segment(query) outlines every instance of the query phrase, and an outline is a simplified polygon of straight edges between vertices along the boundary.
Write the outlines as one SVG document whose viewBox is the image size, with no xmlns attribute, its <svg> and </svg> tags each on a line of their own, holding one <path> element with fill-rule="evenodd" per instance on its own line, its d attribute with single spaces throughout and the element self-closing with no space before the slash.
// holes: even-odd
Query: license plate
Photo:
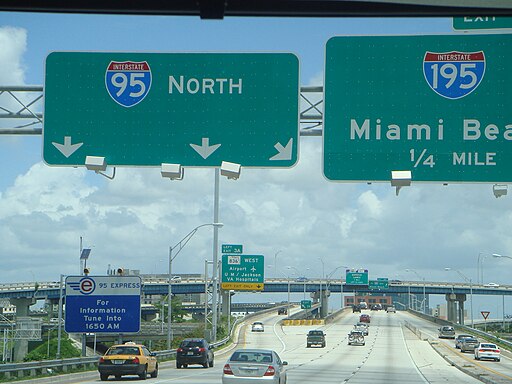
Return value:
<svg viewBox="0 0 512 384">
<path fill-rule="evenodd" d="M 124 363 L 124 360 L 112 360 L 112 363 L 116 365 L 120 365 Z"/>
<path fill-rule="evenodd" d="M 187 352 L 187 355 L 194 355 L 194 352 Z"/>
</svg>

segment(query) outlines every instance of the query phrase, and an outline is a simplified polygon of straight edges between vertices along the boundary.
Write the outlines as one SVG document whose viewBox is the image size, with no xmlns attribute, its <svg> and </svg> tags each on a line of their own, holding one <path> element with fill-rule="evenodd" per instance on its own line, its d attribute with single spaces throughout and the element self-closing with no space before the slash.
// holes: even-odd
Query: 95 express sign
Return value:
<svg viewBox="0 0 512 384">
<path fill-rule="evenodd" d="M 87 155 L 104 157 L 107 164 L 114 166 L 159 166 L 163 163 L 172 163 L 187 166 L 219 166 L 222 161 L 236 162 L 245 167 L 292 167 L 298 159 L 299 111 L 299 59 L 291 53 L 118 53 L 82 52 L 53 52 L 46 58 L 44 98 L 43 158 L 47 164 L 59 166 L 83 166 Z"/>
<path fill-rule="evenodd" d="M 140 300 L 142 285 L 140 276 L 67 276 L 65 284 L 65 300 L 66 304 L 65 321 L 65 330 L 69 333 L 95 332 L 102 333 L 121 333 L 140 332 L 141 304 Z"/>
<path fill-rule="evenodd" d="M 334 37 L 327 42 L 325 97 L 324 152 L 324 174 L 329 180 L 350 181 L 389 181 L 393 170 L 411 170 L 413 181 L 461 182 L 512 182 L 512 86 L 512 35 L 485 34 L 479 35 L 386 36 Z"/>
</svg>

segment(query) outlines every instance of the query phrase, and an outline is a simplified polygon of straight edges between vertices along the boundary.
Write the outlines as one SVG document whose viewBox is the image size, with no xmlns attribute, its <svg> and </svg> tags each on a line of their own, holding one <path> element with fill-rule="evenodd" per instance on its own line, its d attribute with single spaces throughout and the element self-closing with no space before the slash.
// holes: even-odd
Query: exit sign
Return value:
<svg viewBox="0 0 512 384">
<path fill-rule="evenodd" d="M 474 16 L 470 17 L 453 17 L 453 30 L 475 30 L 498 29 L 512 29 L 512 17 L 485 16 Z"/>
</svg>

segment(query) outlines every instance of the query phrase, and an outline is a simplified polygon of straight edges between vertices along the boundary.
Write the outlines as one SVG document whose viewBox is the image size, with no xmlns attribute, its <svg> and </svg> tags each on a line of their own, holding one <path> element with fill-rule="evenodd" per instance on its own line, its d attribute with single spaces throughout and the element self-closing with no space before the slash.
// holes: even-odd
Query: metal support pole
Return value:
<svg viewBox="0 0 512 384">
<path fill-rule="evenodd" d="M 62 319 L 63 297 L 63 276 L 61 273 L 60 277 L 59 294 L 58 320 L 58 338 L 57 349 L 56 358 L 59 359 L 61 358 L 61 347 L 62 325 Z"/>
<path fill-rule="evenodd" d="M 172 247 L 169 247 L 169 254 L 168 277 L 168 298 L 167 302 L 168 306 L 167 315 L 168 316 L 167 323 L 167 350 L 171 350 L 172 334 L 172 327 L 171 329 L 172 321 L 172 289 L 171 285 L 172 273 Z"/>
<path fill-rule="evenodd" d="M 471 327 L 474 328 L 474 323 L 473 306 L 473 288 L 471 279 L 469 279 L 470 287 L 470 298 L 471 304 L 470 302 L 471 314 Z"/>
<path fill-rule="evenodd" d="M 287 305 L 287 309 L 288 317 L 290 314 L 290 286 L 291 288 L 290 282 L 290 278 L 288 275 L 287 279 L 288 283 L 288 292 Z"/>
<path fill-rule="evenodd" d="M 502 322 L 503 320 L 502 327 L 502 332 L 505 332 L 505 295 L 502 295 L 502 305 L 503 317 Z"/>
<path fill-rule="evenodd" d="M 205 286 L 204 290 L 205 294 L 205 299 L 204 318 L 204 322 L 205 338 L 206 336 L 206 332 L 208 328 L 207 326 L 208 318 L 208 308 L 209 310 L 208 301 L 208 295 L 209 297 L 208 288 L 208 260 L 205 260 L 205 273 L 204 271 Z"/>
<path fill-rule="evenodd" d="M 425 278 L 423 278 L 423 309 L 423 313 L 426 314 L 426 287 Z"/>
<path fill-rule="evenodd" d="M 212 329 L 213 333 L 212 338 L 213 342 L 217 342 L 217 329 L 218 307 L 218 227 L 214 225 L 213 253 L 213 284 L 212 307 Z M 214 200 L 214 218 L 213 222 L 218 224 L 219 220 L 219 193 L 220 175 L 220 171 L 218 167 L 215 170 Z"/>
</svg>

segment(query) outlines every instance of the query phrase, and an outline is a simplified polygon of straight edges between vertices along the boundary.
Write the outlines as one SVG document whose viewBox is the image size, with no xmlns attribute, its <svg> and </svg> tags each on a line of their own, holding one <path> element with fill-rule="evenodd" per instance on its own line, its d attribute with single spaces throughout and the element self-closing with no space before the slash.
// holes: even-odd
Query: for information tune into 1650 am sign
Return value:
<svg viewBox="0 0 512 384">
<path fill-rule="evenodd" d="M 53 52 L 46 59 L 44 96 L 43 158 L 47 164 L 61 166 L 84 166 L 86 156 L 104 157 L 107 164 L 114 166 L 159 166 L 164 163 L 206 167 L 219 166 L 222 161 L 234 162 L 246 167 L 292 167 L 298 160 L 299 108 L 299 59 L 291 53 L 133 53 Z"/>
<path fill-rule="evenodd" d="M 334 37 L 327 42 L 326 53 L 324 144 L 324 174 L 329 180 L 352 181 L 389 181 L 393 170 L 411 170 L 413 181 L 466 182 L 512 182 L 512 76 L 512 34 L 487 34 L 483 35 L 381 36 Z"/>
</svg>

